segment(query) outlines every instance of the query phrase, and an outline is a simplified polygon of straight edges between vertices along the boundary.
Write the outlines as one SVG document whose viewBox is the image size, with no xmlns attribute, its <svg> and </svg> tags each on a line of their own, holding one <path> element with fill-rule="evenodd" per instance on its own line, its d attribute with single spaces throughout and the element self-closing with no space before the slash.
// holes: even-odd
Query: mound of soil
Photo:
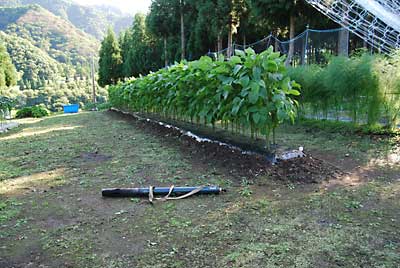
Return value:
<svg viewBox="0 0 400 268">
<path fill-rule="evenodd" d="M 309 183 L 317 183 L 324 180 L 332 179 L 337 178 L 343 175 L 343 172 L 331 165 L 321 160 L 315 158 L 307 154 L 304 158 L 296 158 L 284 161 L 282 161 L 273 167 L 272 169 L 268 171 L 271 177 L 278 179 L 288 180 L 292 182 Z"/>
<path fill-rule="evenodd" d="M 177 146 L 195 163 L 199 165 L 206 165 L 212 163 L 222 169 L 231 176 L 237 179 L 238 184 L 244 178 L 252 179 L 256 183 L 263 183 L 256 180 L 259 175 L 266 175 L 271 179 L 294 183 L 317 183 L 326 180 L 339 178 L 343 173 L 339 169 L 330 164 L 309 155 L 305 157 L 282 161 L 274 165 L 269 162 L 266 157 L 258 153 L 250 154 L 244 154 L 242 150 L 238 149 L 234 149 L 216 143 L 206 142 L 198 142 L 193 138 L 182 134 L 179 130 L 162 126 L 155 122 L 140 119 L 134 115 L 113 110 L 110 110 L 109 115 L 121 118 L 121 117 L 153 135 L 161 137 L 165 143 L 173 143 L 173 146 Z"/>
</svg>

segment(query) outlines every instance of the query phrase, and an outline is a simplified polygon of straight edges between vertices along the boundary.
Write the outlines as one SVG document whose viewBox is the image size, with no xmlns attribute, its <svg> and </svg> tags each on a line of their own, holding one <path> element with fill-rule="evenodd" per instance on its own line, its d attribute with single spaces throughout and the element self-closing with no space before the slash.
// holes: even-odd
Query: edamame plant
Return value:
<svg viewBox="0 0 400 268">
<path fill-rule="evenodd" d="M 179 63 L 173 66 L 130 81 L 109 87 L 110 101 L 114 107 L 137 112 L 152 113 L 175 119 L 214 125 L 218 123 L 227 129 L 230 125 L 232 129 L 249 129 L 253 138 L 259 134 L 265 135 L 268 149 L 271 141 L 271 136 L 275 140 L 275 130 L 278 125 L 287 119 L 293 121 L 296 115 L 297 101 L 292 97 L 300 94 L 298 90 L 300 86 L 286 75 L 284 63 L 285 58 L 271 48 L 257 55 L 251 48 L 242 51 L 236 51 L 234 56 L 227 60 L 221 57 L 214 61 L 210 58 L 205 56 L 196 61 Z"/>
</svg>

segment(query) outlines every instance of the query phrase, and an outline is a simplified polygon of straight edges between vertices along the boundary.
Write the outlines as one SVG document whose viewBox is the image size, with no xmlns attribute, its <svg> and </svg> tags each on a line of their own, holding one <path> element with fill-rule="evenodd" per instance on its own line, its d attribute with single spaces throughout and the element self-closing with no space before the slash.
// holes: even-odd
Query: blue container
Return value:
<svg viewBox="0 0 400 268">
<path fill-rule="evenodd" d="M 71 105 L 64 105 L 63 108 L 64 113 L 78 113 L 79 109 L 79 104 L 73 104 Z"/>
</svg>

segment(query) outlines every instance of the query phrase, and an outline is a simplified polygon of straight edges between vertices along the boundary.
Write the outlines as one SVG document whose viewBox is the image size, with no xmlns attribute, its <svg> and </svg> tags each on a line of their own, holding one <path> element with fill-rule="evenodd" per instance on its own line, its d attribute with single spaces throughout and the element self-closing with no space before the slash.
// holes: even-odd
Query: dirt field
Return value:
<svg viewBox="0 0 400 268">
<path fill-rule="evenodd" d="M 104 267 L 347 267 L 400 267 L 400 154 L 399 137 L 345 135 L 296 126 L 282 126 L 278 133 L 278 143 L 294 148 L 304 146 L 308 157 L 272 166 L 259 156 L 250 156 L 212 144 L 197 143 L 172 131 L 113 112 L 94 112 L 75 115 L 50 117 L 42 120 L 25 120 L 20 127 L 0 136 L 0 267 L 85 267 L 89 268 Z M 214 184 L 227 188 L 227 192 L 218 196 L 197 196 L 183 200 L 151 204 L 144 199 L 102 199 L 100 190 L 109 187 L 166 186 Z"/>
</svg>

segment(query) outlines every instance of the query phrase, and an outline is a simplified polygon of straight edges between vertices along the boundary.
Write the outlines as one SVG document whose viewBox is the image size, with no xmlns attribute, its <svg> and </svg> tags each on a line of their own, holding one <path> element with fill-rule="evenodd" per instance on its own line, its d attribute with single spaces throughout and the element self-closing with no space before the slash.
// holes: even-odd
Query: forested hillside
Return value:
<svg viewBox="0 0 400 268">
<path fill-rule="evenodd" d="M 27 7 L 5 8 L 0 8 L 0 16 L 2 19 L 0 29 L 11 35 L 15 35 L 29 41 L 37 47 L 47 52 L 53 58 L 62 63 L 82 64 L 86 64 L 88 58 L 97 54 L 99 43 L 95 38 L 78 29 L 68 22 L 56 16 L 38 5 L 34 5 Z"/>
<path fill-rule="evenodd" d="M 11 98 L 15 100 L 18 107 L 41 104 L 52 110 L 56 110 L 61 109 L 62 105 L 73 103 L 79 103 L 82 105 L 91 101 L 91 83 L 89 79 L 89 66 L 81 67 L 59 62 L 51 57 L 43 50 L 35 46 L 28 40 L 17 36 L 4 33 L 0 31 L 0 39 L 7 49 L 9 55 L 12 60 L 13 65 L 9 65 L 5 70 L 9 70 L 15 68 L 18 72 L 14 79 L 18 86 L 16 87 L 3 87 L 6 86 L 11 86 L 16 83 L 4 85 L 0 85 L 0 94 Z M 98 89 L 98 101 L 104 101 L 107 94 L 103 89 Z"/>
<path fill-rule="evenodd" d="M 120 10 L 111 7 L 97 6 L 86 7 L 67 0 L 0 0 L 0 6 L 16 7 L 16 6 L 37 4 L 58 16 L 72 23 L 76 27 L 92 35 L 98 39 L 102 38 L 106 32 L 107 27 L 111 26 L 117 33 L 126 28 L 132 23 L 132 16 L 122 14 Z"/>
<path fill-rule="evenodd" d="M 22 89 L 27 88 L 37 88 L 36 83 L 37 84 L 44 80 L 49 80 L 53 81 L 61 79 L 61 76 L 68 72 L 67 66 L 60 63 L 55 60 L 42 50 L 36 47 L 31 43 L 29 41 L 14 35 L 10 35 L 0 32 L 0 37 L 3 41 L 19 74 L 19 83 L 22 87 Z"/>
<path fill-rule="evenodd" d="M 60 109 L 63 104 L 79 102 L 83 104 L 91 101 L 90 65 L 93 58 L 97 59 L 100 42 L 93 36 L 76 27 L 68 20 L 51 12 L 39 5 L 19 5 L 22 1 L 4 1 L 0 3 L 7 2 L 8 7 L 0 7 L 0 40 L 5 46 L 14 66 L 17 71 L 16 81 L 18 87 L 1 88 L 1 94 L 18 100 L 17 106 L 40 104 L 45 104 L 48 108 L 53 110 Z M 100 90 L 99 100 L 104 100 L 106 95 L 105 90 Z M 50 1 L 46 2 L 50 5 Z"/>
<path fill-rule="evenodd" d="M 20 84 L 22 87 L 37 88 L 41 80 L 47 80 L 54 81 L 62 79 L 74 79 L 79 76 L 80 77 L 89 76 L 89 64 L 92 57 L 96 57 L 98 53 L 99 43 L 95 38 L 78 29 L 66 20 L 56 16 L 38 5 L 11 8 L 0 8 L 0 15 L 1 19 L 0 29 L 2 32 L 1 37 L 5 42 L 14 64 L 21 75 Z"/>
</svg>

